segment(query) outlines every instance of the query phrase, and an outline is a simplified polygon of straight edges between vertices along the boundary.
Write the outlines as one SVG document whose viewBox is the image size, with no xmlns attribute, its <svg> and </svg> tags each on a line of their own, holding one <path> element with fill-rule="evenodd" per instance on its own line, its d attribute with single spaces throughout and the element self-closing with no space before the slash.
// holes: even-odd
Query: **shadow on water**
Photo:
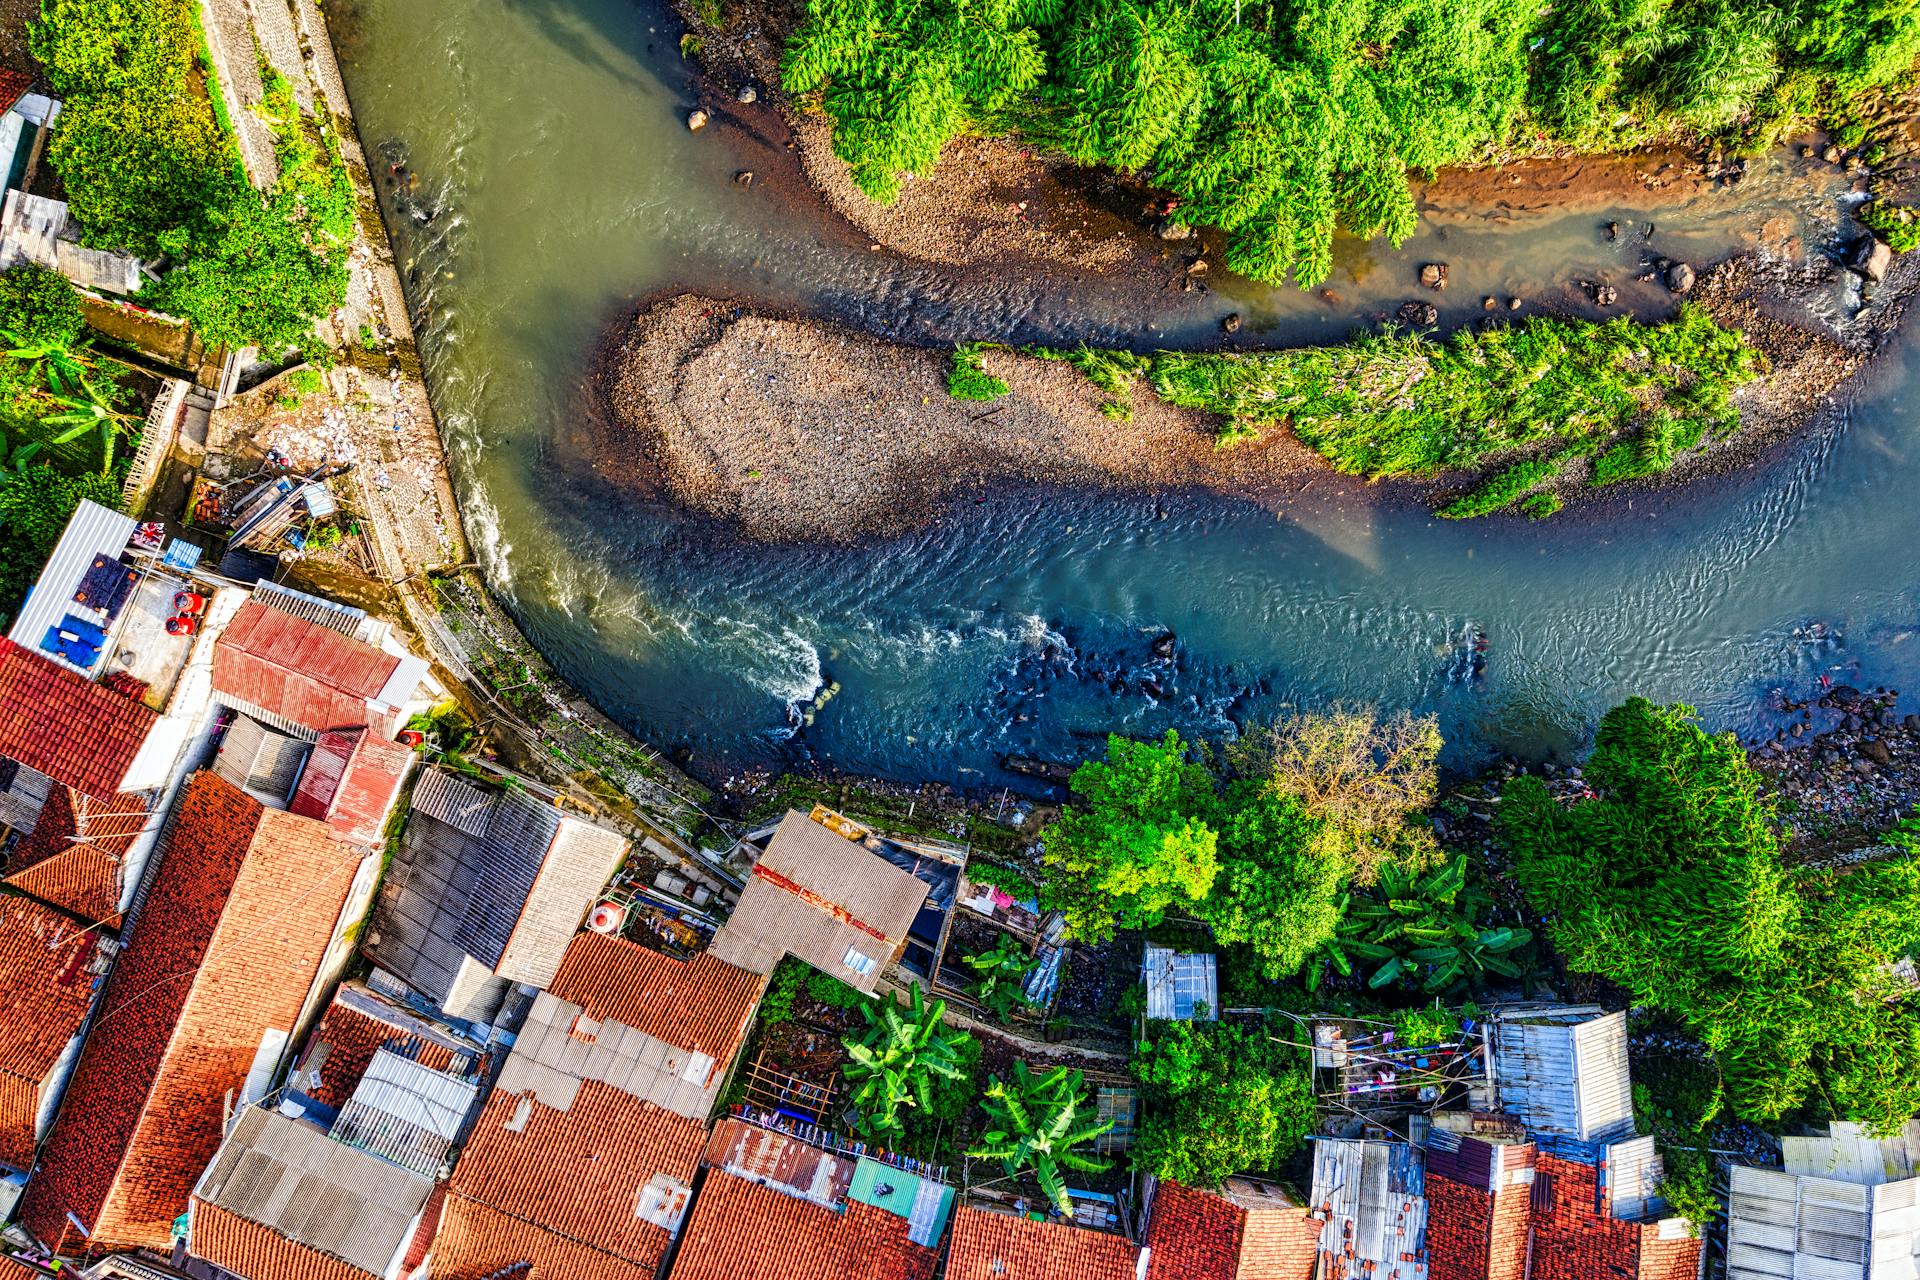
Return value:
<svg viewBox="0 0 1920 1280">
<path fill-rule="evenodd" d="M 1220 316 L 1241 312 L 1249 345 L 1336 339 L 1404 298 L 1418 262 L 1444 257 L 1453 269 L 1442 322 L 1477 320 L 1483 295 L 1580 312 L 1574 280 L 1607 279 L 1646 314 L 1671 305 L 1663 289 L 1634 278 L 1649 254 L 1713 257 L 1776 215 L 1813 243 L 1831 232 L 1835 195 L 1803 196 L 1782 156 L 1760 165 L 1745 185 L 1662 208 L 1651 239 L 1639 210 L 1430 221 L 1404 249 L 1343 243 L 1332 288 L 1342 301 L 1223 279 L 1206 295 L 899 263 L 844 226 L 731 180 L 737 168 L 787 162 L 749 133 L 683 128 L 694 87 L 664 8 L 631 0 L 357 0 L 343 19 L 345 66 L 364 131 L 401 169 L 385 189 L 474 543 L 530 633 L 565 675 L 615 714 L 707 770 L 798 761 L 901 778 L 998 785 L 1003 755 L 1075 759 L 1105 731 L 1227 733 L 1250 718 L 1343 698 L 1435 711 L 1461 765 L 1488 751 L 1535 754 L 1576 749 L 1598 711 L 1629 692 L 1695 702 L 1714 725 L 1757 730 L 1769 687 L 1806 688 L 1819 677 L 1898 685 L 1920 671 L 1912 493 L 1920 478 L 1898 354 L 1840 420 L 1756 466 L 1672 492 L 1640 491 L 1536 525 L 1517 520 L 1446 523 L 1395 491 L 1326 475 L 1275 510 L 1199 493 L 1106 494 L 1007 487 L 912 535 L 858 548 L 763 547 L 607 485 L 568 447 L 590 398 L 591 356 L 638 299 L 677 287 L 740 296 L 923 344 L 983 336 L 1143 347 L 1216 341 Z M 834 679 L 843 691 L 804 725 L 804 708 Z"/>
</svg>

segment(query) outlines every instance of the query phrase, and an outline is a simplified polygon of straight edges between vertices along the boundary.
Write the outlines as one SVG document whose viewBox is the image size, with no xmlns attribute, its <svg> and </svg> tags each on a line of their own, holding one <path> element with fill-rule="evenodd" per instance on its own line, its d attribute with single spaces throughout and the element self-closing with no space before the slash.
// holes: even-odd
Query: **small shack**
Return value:
<svg viewBox="0 0 1920 1280">
<path fill-rule="evenodd" d="M 1151 1020 L 1217 1020 L 1219 1007 L 1216 957 L 1211 953 L 1186 953 L 1150 943 L 1144 949 L 1142 976 L 1146 998 L 1146 1017 Z"/>
</svg>

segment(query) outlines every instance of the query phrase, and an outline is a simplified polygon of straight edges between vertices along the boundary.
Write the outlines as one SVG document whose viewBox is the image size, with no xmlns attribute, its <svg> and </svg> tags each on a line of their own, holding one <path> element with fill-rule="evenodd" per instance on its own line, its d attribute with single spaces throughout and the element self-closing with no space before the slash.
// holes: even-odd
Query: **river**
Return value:
<svg viewBox="0 0 1920 1280">
<path fill-rule="evenodd" d="M 997 336 L 1149 345 L 1203 341 L 1229 310 L 1247 316 L 1245 337 L 1275 344 L 1341 337 L 1364 307 L 1405 297 L 1412 264 L 1441 255 L 1452 263 L 1454 319 L 1486 293 L 1536 295 L 1589 271 L 1622 280 L 1625 303 L 1653 299 L 1624 276 L 1638 249 L 1604 243 L 1598 221 L 1644 222 L 1644 210 L 1429 224 L 1402 251 L 1345 243 L 1334 280 L 1346 312 L 1301 293 L 1221 280 L 1213 293 L 1140 296 L 1113 289 L 898 264 L 851 232 L 731 180 L 757 161 L 752 142 L 718 128 L 690 135 L 681 123 L 699 88 L 677 51 L 678 26 L 658 0 L 342 0 L 329 8 L 368 151 L 408 166 L 388 192 L 427 366 L 473 539 L 495 584 L 555 667 L 613 715 L 707 774 L 803 761 L 876 776 L 996 787 L 1005 754 L 1075 760 L 1105 732 L 1218 734 L 1289 708 L 1346 699 L 1437 713 L 1459 767 L 1499 751 L 1535 757 L 1578 750 L 1600 711 L 1630 693 L 1695 703 L 1711 726 L 1760 732 L 1770 688 L 1803 693 L 1820 678 L 1920 688 L 1920 452 L 1905 394 L 1905 344 L 1884 357 L 1835 423 L 1732 475 L 1568 511 L 1550 521 L 1440 522 L 1405 497 L 1327 476 L 1278 513 L 1203 494 L 1136 496 L 1010 491 L 969 505 L 922 533 L 855 550 L 748 546 L 658 505 L 609 496 L 571 465 L 564 443 L 594 405 L 587 381 L 594 350 L 642 297 L 681 287 L 835 315 L 914 342 Z M 1783 180 L 1795 160 L 1765 159 L 1745 185 L 1660 211 L 1655 249 L 1699 261 L 1778 213 L 1812 239 L 1831 232 L 1837 196 Z M 1471 679 L 1467 637 L 1486 636 L 1485 677 Z M 803 725 L 798 710 L 833 680 L 841 690 Z M 1152 641 L 1177 636 L 1173 663 L 1156 663 Z"/>
</svg>

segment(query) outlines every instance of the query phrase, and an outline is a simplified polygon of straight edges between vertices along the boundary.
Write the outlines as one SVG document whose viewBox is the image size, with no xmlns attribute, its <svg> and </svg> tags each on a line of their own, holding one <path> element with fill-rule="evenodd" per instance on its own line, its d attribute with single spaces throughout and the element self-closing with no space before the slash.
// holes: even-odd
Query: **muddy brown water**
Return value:
<svg viewBox="0 0 1920 1280">
<path fill-rule="evenodd" d="M 1753 242 L 1770 218 L 1816 249 L 1840 233 L 1842 188 L 1805 180 L 1788 152 L 1757 160 L 1744 183 L 1671 200 L 1548 209 L 1469 205 L 1429 219 L 1403 249 L 1344 241 L 1331 287 L 1342 301 L 1215 276 L 1207 293 L 900 262 L 772 183 L 741 190 L 732 175 L 780 162 L 746 130 L 683 128 L 699 87 L 677 54 L 678 26 L 656 0 L 346 0 L 330 7 L 368 149 L 404 167 L 386 193 L 474 543 L 529 633 L 568 678 L 648 738 L 685 752 L 702 772 L 804 761 L 850 771 L 978 786 L 1023 782 L 999 768 L 1003 755 L 1077 759 L 1106 731 L 1220 733 L 1291 706 L 1358 699 L 1437 712 L 1458 765 L 1495 751 L 1534 755 L 1578 749 L 1598 711 L 1629 693 L 1692 701 L 1712 725 L 1760 731 L 1770 688 L 1804 692 L 1820 678 L 1920 687 L 1920 467 L 1902 346 L 1884 358 L 1829 425 L 1737 472 L 1670 493 L 1627 494 L 1536 525 L 1517 520 L 1442 523 L 1406 496 L 1328 475 L 1276 513 L 1204 494 L 1095 495 L 1014 489 L 962 505 L 933 529 L 856 550 L 746 545 L 668 508 L 607 492 L 581 475 L 561 444 L 596 403 L 588 387 L 592 353 L 641 298 L 682 287 L 835 318 L 921 344 L 981 337 L 1144 346 L 1210 343 L 1227 313 L 1243 315 L 1246 345 L 1332 340 L 1408 297 L 1420 262 L 1450 263 L 1443 323 L 1477 318 L 1483 294 L 1576 311 L 1575 279 L 1605 279 L 1648 315 L 1669 304 L 1663 290 L 1632 278 L 1649 252 L 1702 262 Z M 842 690 L 802 727 L 799 710 L 834 680 Z M 1488 637 L 1487 668 L 1476 680 L 1467 653 L 1476 631 Z M 1823 305 L 1835 325 L 1852 309 L 1840 286 Z M 1152 642 L 1169 630 L 1178 637 L 1172 661 L 1157 659 Z"/>
</svg>

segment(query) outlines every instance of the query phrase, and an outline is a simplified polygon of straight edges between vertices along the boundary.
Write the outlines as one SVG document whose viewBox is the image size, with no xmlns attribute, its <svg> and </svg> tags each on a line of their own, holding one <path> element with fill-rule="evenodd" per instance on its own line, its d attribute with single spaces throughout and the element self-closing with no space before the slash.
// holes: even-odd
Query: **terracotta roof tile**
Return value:
<svg viewBox="0 0 1920 1280">
<path fill-rule="evenodd" d="M 532 1098 L 496 1089 L 484 1107 L 452 1176 L 441 1235 L 434 1252 L 436 1277 L 482 1277 L 557 1246 L 549 1237 L 605 1257 L 616 1272 L 631 1266 L 651 1275 L 669 1243 L 668 1231 L 636 1214 L 642 1190 L 659 1174 L 683 1187 L 690 1186 L 704 1146 L 704 1126 L 596 1081 L 585 1081 L 565 1112 Z"/>
<path fill-rule="evenodd" d="M 333 839 L 324 825 L 263 807 L 213 774 L 202 771 L 187 781 L 172 820 L 150 897 L 109 980 L 61 1111 L 22 1201 L 21 1219 L 43 1242 L 76 1246 L 67 1213 L 85 1223 L 96 1246 L 164 1247 L 198 1177 L 219 1146 L 225 1095 L 241 1088 L 266 1030 L 289 1031 L 309 993 L 359 865 L 360 852 Z"/>
<path fill-rule="evenodd" d="M 203 1200 L 193 1204 L 191 1229 L 192 1255 L 247 1280 L 379 1280 L 374 1274 L 295 1241 L 271 1229 Z"/>
<path fill-rule="evenodd" d="M 954 1216 L 946 1273 L 947 1280 L 1134 1280 L 1139 1250 L 1123 1237 L 1070 1225 L 1035 1220 L 962 1206 Z"/>
<path fill-rule="evenodd" d="M 1535 1280 L 1587 1280 L 1626 1277 L 1632 1280 L 1671 1280 L 1674 1275 L 1692 1276 L 1698 1264 L 1700 1243 L 1696 1240 L 1658 1241 L 1656 1223 L 1629 1222 L 1602 1215 L 1596 1167 L 1542 1153 L 1538 1156 L 1535 1177 L 1549 1179 L 1543 1195 L 1537 1184 L 1532 1199 L 1533 1248 L 1530 1276 Z"/>
<path fill-rule="evenodd" d="M 668 1280 L 930 1280 L 938 1259 L 934 1251 L 908 1241 L 908 1221 L 886 1210 L 851 1200 L 840 1213 L 717 1170 L 709 1171 L 681 1233 L 681 1244 Z"/>
<path fill-rule="evenodd" d="M 486 1205 L 449 1195 L 434 1239 L 430 1267 L 434 1280 L 656 1280 L 657 1261 L 643 1266 L 578 1241 L 536 1228 Z"/>
<path fill-rule="evenodd" d="M 1321 1223 L 1305 1210 L 1262 1209 L 1250 1211 L 1224 1197 L 1162 1179 L 1155 1189 L 1147 1240 L 1151 1250 L 1147 1280 L 1309 1280 L 1315 1264 Z"/>
<path fill-rule="evenodd" d="M 88 968 L 104 968 L 104 956 L 97 960 L 99 933 L 85 930 L 60 913 L 24 898 L 0 898 L 0 1161 L 24 1170 L 30 1166 L 36 1141 L 35 1123 L 44 1085 L 85 1018 L 97 979 Z"/>
<path fill-rule="evenodd" d="M 680 1048 L 709 1055 L 722 1065 L 731 1062 L 743 1041 L 765 978 L 702 952 L 685 962 L 619 938 L 583 931 L 573 938 L 548 991 L 556 998 L 582 1007 L 589 1018 L 611 1019 Z"/>
<path fill-rule="evenodd" d="M 31 75 L 12 69 L 0 69 L 0 111 L 10 110 L 31 88 L 33 82 Z"/>
<path fill-rule="evenodd" d="M 13 888 L 59 907 L 88 923 L 99 922 L 117 931 L 124 880 L 123 861 L 134 840 L 151 820 L 144 797 L 126 794 L 99 801 L 55 783 L 33 831 L 15 850 L 7 865 L 6 881 Z"/>
<path fill-rule="evenodd" d="M 23 648 L 9 639 L 0 638 L 0 753 L 98 800 L 115 797 L 158 715 L 151 709 Z"/>
<path fill-rule="evenodd" d="M 216 642 L 213 661 L 213 683 L 215 692 L 316 731 L 368 724 L 368 703 L 379 695 L 401 659 L 334 630 L 257 602 L 249 602 L 238 611 Z"/>
</svg>

